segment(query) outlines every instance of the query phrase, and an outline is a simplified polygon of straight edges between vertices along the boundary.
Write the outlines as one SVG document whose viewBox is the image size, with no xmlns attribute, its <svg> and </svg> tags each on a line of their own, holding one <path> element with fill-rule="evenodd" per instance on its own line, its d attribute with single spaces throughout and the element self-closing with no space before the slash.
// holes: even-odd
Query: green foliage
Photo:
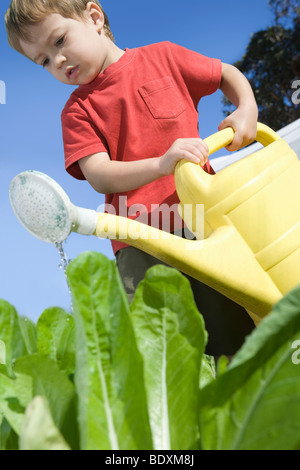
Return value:
<svg viewBox="0 0 300 470">
<path fill-rule="evenodd" d="M 275 19 L 276 24 L 279 24 L 283 22 L 292 20 L 295 24 L 300 21 L 300 7 L 299 0 L 268 0 L 268 2 L 273 11 Z"/>
<path fill-rule="evenodd" d="M 145 279 L 141 284 L 135 296 L 131 309 L 131 318 L 136 334 L 137 344 L 142 356 L 144 367 L 144 380 L 147 393 L 149 416 L 155 449 L 196 449 L 199 445 L 198 417 L 199 399 L 199 375 L 206 339 L 203 320 L 196 308 L 191 290 L 188 281 L 175 270 L 165 270 L 159 265 L 148 272 Z"/>
<path fill-rule="evenodd" d="M 6 362 L 6 351 L 5 344 L 4 342 L 0 340 L 0 364 L 5 364 Z"/>
<path fill-rule="evenodd" d="M 229 365 L 224 357 L 220 359 L 215 369 L 213 359 L 204 354 L 207 335 L 201 314 L 197 311 L 188 280 L 174 269 L 163 266 L 156 266 L 149 270 L 143 282 L 139 285 L 133 303 L 129 305 L 114 263 L 102 255 L 90 252 L 81 255 L 69 265 L 67 273 L 73 301 L 74 314 L 70 315 L 60 308 L 51 308 L 43 312 L 36 325 L 18 316 L 14 308 L 6 302 L 0 301 L 0 387 L 0 449 L 41 450 L 126 450 L 257 449 L 298 449 L 300 422 L 300 375 L 293 347 L 300 338 L 300 287 L 289 293 L 251 335 Z"/>
<path fill-rule="evenodd" d="M 87 450 L 98 449 L 129 449 L 133 450 L 151 448 L 152 442 L 146 404 L 146 393 L 143 380 L 142 360 L 137 347 L 129 314 L 129 306 L 114 264 L 103 257 L 87 253 L 68 267 L 69 284 L 73 295 L 73 304 L 76 327 L 76 358 L 75 381 L 78 399 L 78 416 L 81 441 L 81 449 Z"/>
<path fill-rule="evenodd" d="M 276 131 L 300 118 L 300 106 L 292 99 L 296 89 L 292 87 L 293 82 L 299 78 L 300 24 L 300 11 L 299 0 L 268 0 L 274 14 L 274 24 L 266 29 L 255 32 L 251 37 L 244 56 L 234 64 L 248 79 L 252 87 L 257 103 L 259 111 L 259 121 L 267 125 Z M 228 99 L 222 97 L 224 114 L 228 115 L 235 109 Z"/>
<path fill-rule="evenodd" d="M 293 449 L 299 440 L 300 404 L 300 382 L 299 367 L 292 360 L 292 343 L 300 337 L 300 288 L 298 287 L 275 306 L 271 315 L 267 317 L 246 341 L 244 345 L 225 372 L 201 392 L 201 406 L 200 429 L 202 429 L 202 443 L 204 449 L 256 450 L 257 449 L 270 450 Z"/>
<path fill-rule="evenodd" d="M 43 396 L 36 396 L 28 406 L 24 418 L 20 439 L 20 450 L 71 450 L 69 446 L 56 426 L 53 420 L 47 399 Z"/>
<path fill-rule="evenodd" d="M 292 84 L 296 78 L 293 68 L 293 60 L 300 48 L 300 34 L 295 35 L 294 29 L 286 29 L 281 26 L 274 26 L 267 29 L 256 32 L 251 38 L 245 54 L 242 59 L 234 64 L 248 79 L 252 87 L 258 107 L 259 113 L 259 121 L 269 126 L 277 131 L 300 117 L 300 106 L 294 103 L 292 99 L 294 91 Z M 233 106 L 225 97 L 223 100 L 225 114 L 230 114 L 233 110 Z"/>
</svg>

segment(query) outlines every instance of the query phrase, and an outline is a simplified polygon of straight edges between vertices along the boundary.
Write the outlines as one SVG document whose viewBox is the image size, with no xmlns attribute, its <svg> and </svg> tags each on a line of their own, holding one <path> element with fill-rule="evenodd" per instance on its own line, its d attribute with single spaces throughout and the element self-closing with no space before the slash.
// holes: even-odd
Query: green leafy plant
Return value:
<svg viewBox="0 0 300 470">
<path fill-rule="evenodd" d="M 273 311 L 247 339 L 229 366 L 225 358 L 220 358 L 215 371 L 213 359 L 204 354 L 207 337 L 203 320 L 195 305 L 188 280 L 174 269 L 163 266 L 152 267 L 138 288 L 133 303 L 129 305 L 114 263 L 98 253 L 88 252 L 82 254 L 69 265 L 67 272 L 74 310 L 72 315 L 59 308 L 48 308 L 41 316 L 36 324 L 18 315 L 13 306 L 0 300 L 0 449 L 43 450 L 131 450 L 298 449 L 300 438 L 300 380 L 299 367 L 292 360 L 294 342 L 300 339 L 300 288 L 296 288 L 274 307 Z"/>
</svg>

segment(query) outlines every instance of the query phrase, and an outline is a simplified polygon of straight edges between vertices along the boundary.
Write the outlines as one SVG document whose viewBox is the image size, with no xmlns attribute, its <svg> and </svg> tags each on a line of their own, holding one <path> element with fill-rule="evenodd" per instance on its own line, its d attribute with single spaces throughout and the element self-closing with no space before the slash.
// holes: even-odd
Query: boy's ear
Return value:
<svg viewBox="0 0 300 470">
<path fill-rule="evenodd" d="M 97 32 L 101 32 L 105 22 L 104 15 L 101 9 L 96 3 L 92 2 L 88 2 L 86 6 L 86 13 L 88 16 L 93 22 L 97 28 Z"/>
</svg>

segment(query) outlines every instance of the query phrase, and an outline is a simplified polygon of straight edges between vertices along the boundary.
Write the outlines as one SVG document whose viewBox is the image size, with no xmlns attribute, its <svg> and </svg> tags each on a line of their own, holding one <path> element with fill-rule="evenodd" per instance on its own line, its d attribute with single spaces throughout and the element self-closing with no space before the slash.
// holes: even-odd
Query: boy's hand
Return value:
<svg viewBox="0 0 300 470">
<path fill-rule="evenodd" d="M 251 143 L 256 139 L 257 131 L 258 110 L 254 95 L 250 85 L 245 76 L 235 67 L 228 64 L 222 63 L 222 76 L 220 85 L 220 89 L 224 94 L 234 105 L 236 109 L 233 113 L 223 120 L 219 126 L 219 130 L 229 127 L 233 128 L 235 132 L 234 140 L 226 149 L 230 151 L 235 151 Z"/>
<path fill-rule="evenodd" d="M 160 172 L 162 176 L 174 174 L 175 169 L 176 165 L 180 160 L 184 159 L 191 162 L 199 164 L 202 166 L 207 162 L 209 155 L 209 151 L 208 147 L 202 139 L 198 138 L 188 138 L 184 139 L 180 139 L 176 140 L 164 155 L 160 157 L 159 162 Z"/>
<path fill-rule="evenodd" d="M 232 127 L 235 131 L 235 135 L 233 141 L 226 149 L 230 151 L 236 151 L 252 143 L 256 139 L 257 131 L 257 108 L 254 107 L 252 111 L 248 106 L 244 108 L 239 108 L 221 122 L 218 129 L 221 130 L 228 127 Z"/>
</svg>

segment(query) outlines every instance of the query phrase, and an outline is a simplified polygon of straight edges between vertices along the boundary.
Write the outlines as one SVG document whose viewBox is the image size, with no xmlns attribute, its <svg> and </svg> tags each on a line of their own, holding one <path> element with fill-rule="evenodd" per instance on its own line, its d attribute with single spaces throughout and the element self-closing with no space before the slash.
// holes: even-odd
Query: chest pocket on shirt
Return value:
<svg viewBox="0 0 300 470">
<path fill-rule="evenodd" d="M 141 96 L 148 108 L 154 118 L 159 119 L 169 119 L 178 117 L 185 109 L 185 105 L 179 92 L 176 88 L 172 78 L 167 76 L 147 83 L 138 89 Z"/>
</svg>

